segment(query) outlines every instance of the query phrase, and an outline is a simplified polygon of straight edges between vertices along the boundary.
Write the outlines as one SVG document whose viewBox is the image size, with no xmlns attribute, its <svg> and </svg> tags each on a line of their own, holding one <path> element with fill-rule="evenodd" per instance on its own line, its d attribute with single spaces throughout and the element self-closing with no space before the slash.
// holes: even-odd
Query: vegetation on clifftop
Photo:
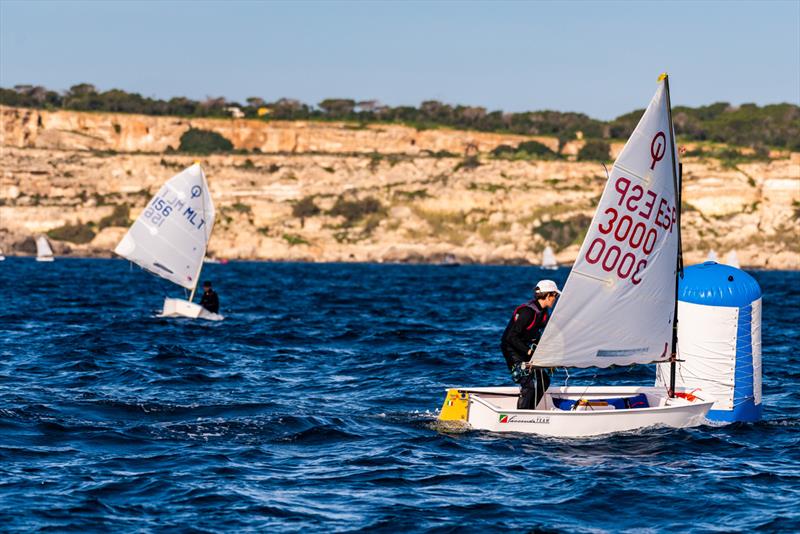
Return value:
<svg viewBox="0 0 800 534">
<path fill-rule="evenodd" d="M 556 136 L 562 143 L 576 138 L 579 131 L 587 139 L 623 139 L 629 136 L 644 110 L 636 110 L 609 121 L 600 121 L 580 113 L 549 111 L 506 113 L 499 110 L 491 111 L 479 106 L 452 105 L 432 100 L 423 102 L 418 106 L 385 106 L 376 101 L 358 101 L 340 98 L 323 100 L 315 106 L 286 97 L 270 103 L 259 97 L 249 97 L 244 104 L 229 101 L 222 97 L 196 101 L 181 96 L 165 100 L 154 99 L 117 89 L 98 91 L 93 84 L 81 83 L 62 93 L 31 85 L 19 85 L 11 89 L 0 88 L 0 104 L 30 108 L 133 113 L 151 115 L 193 117 L 230 117 L 234 106 L 248 118 L 288 120 L 331 120 L 355 122 L 361 125 L 372 123 L 402 123 L 422 129 L 441 127 L 522 134 Z M 679 106 L 674 108 L 673 117 L 677 134 L 686 140 L 711 141 L 755 148 L 768 146 L 800 151 L 800 106 L 786 103 L 762 106 L 747 103 L 737 107 L 724 102 L 694 108 Z"/>
</svg>

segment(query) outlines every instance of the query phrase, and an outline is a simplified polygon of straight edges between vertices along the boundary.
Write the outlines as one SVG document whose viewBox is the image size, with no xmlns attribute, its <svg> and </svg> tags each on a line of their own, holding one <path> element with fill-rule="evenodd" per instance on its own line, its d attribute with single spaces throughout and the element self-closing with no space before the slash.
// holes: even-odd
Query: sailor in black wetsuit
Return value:
<svg viewBox="0 0 800 534">
<path fill-rule="evenodd" d="M 207 310 L 213 313 L 218 313 L 219 309 L 219 301 L 218 294 L 212 289 L 212 285 L 210 281 L 204 281 L 203 284 L 204 292 L 200 301 L 200 305 Z"/>
<path fill-rule="evenodd" d="M 517 406 L 518 409 L 535 409 L 549 385 L 551 379 L 545 369 L 532 367 L 529 363 L 548 320 L 550 312 L 560 292 L 552 280 L 540 280 L 534 290 L 534 299 L 516 308 L 512 317 L 502 336 L 501 349 L 515 382 L 520 383 L 520 395 Z"/>
</svg>

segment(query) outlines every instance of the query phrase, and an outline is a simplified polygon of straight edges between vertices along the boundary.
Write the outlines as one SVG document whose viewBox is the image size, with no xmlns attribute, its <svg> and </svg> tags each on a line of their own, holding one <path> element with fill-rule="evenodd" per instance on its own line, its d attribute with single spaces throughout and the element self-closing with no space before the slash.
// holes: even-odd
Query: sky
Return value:
<svg viewBox="0 0 800 534">
<path fill-rule="evenodd" d="M 183 95 L 197 100 L 220 96 L 239 103 L 254 95 L 270 101 L 287 96 L 313 105 L 328 97 L 378 101 L 385 104 L 418 106 L 425 99 L 513 112 L 545 109 L 580 112 L 605 120 L 646 106 L 656 87 L 656 78 L 663 71 L 669 71 L 673 105 L 699 106 L 719 102 L 765 104 L 787 102 L 800 104 L 800 0 L 775 1 L 649 2 L 478 2 L 400 2 L 116 1 L 32 1 L 0 0 L 0 87 L 34 83 L 60 92 L 85 81 L 102 90 L 116 88 L 164 99 Z"/>
</svg>

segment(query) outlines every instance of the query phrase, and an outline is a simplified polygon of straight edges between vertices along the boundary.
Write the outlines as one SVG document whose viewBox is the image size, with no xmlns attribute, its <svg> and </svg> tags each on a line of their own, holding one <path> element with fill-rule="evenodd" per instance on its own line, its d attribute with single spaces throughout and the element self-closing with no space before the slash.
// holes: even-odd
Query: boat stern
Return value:
<svg viewBox="0 0 800 534">
<path fill-rule="evenodd" d="M 465 391 L 454 388 L 448 390 L 438 418 L 441 421 L 448 421 L 467 422 L 469 414 L 469 393 Z"/>
</svg>

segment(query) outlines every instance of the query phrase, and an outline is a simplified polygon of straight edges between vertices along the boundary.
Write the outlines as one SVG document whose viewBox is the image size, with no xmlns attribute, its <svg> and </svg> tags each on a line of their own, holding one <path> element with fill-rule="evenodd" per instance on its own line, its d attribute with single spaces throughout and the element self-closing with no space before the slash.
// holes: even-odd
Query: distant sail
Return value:
<svg viewBox="0 0 800 534">
<path fill-rule="evenodd" d="M 36 238 L 37 256 L 39 258 L 53 258 L 53 252 L 48 240 L 45 236 L 41 235 Z"/>
<path fill-rule="evenodd" d="M 676 230 L 676 191 L 673 164 L 677 165 L 677 151 L 670 144 L 672 126 L 669 120 L 667 96 L 663 80 L 648 107 L 614 165 L 587 234 L 552 317 L 533 356 L 534 365 L 542 366 L 602 367 L 661 361 L 669 359 L 675 301 L 678 236 Z"/>
<path fill-rule="evenodd" d="M 736 268 L 740 268 L 740 265 L 737 254 L 735 250 L 730 250 L 726 257 L 725 264 Z"/>
<path fill-rule="evenodd" d="M 543 251 L 541 267 L 545 269 L 556 269 L 558 266 L 552 247 L 548 246 Z"/>
<path fill-rule="evenodd" d="M 135 263 L 148 271 L 188 289 L 195 288 L 215 219 L 215 211 L 204 172 L 198 164 L 194 164 L 166 182 L 150 202 L 115 249 L 115 253 Z"/>
<path fill-rule="evenodd" d="M 707 257 L 707 261 L 719 262 L 718 261 L 718 256 L 715 250 L 711 249 L 708 253 Z"/>
</svg>

